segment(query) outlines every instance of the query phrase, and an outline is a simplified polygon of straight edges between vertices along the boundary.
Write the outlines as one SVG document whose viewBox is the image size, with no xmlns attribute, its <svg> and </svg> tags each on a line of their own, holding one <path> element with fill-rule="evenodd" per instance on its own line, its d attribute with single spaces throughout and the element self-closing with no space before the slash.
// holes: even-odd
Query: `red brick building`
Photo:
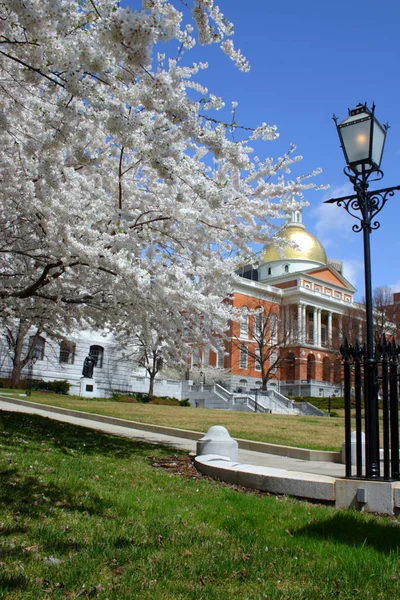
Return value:
<svg viewBox="0 0 400 600">
<path fill-rule="evenodd" d="M 324 248 L 315 236 L 306 231 L 300 210 L 294 208 L 287 223 L 279 232 L 279 237 L 289 242 L 281 254 L 271 245 L 266 246 L 258 268 L 246 267 L 241 272 L 233 294 L 232 303 L 240 315 L 240 320 L 231 323 L 229 341 L 226 346 L 224 365 L 231 373 L 229 384 L 230 389 L 244 391 L 260 387 L 262 383 L 262 363 L 264 362 L 264 376 L 267 369 L 268 389 L 274 389 L 286 395 L 316 396 L 341 395 L 341 373 L 338 351 L 340 341 L 346 334 L 350 313 L 355 311 L 357 306 L 354 302 L 355 288 L 342 276 L 342 262 L 327 258 Z M 362 321 L 360 317 L 356 325 L 361 331 Z M 260 327 L 263 339 L 260 344 Z"/>
</svg>

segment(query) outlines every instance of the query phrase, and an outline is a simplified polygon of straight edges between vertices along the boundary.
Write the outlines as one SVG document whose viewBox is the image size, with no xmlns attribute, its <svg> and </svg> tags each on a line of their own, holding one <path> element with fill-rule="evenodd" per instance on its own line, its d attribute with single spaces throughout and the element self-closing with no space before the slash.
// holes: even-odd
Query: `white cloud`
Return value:
<svg viewBox="0 0 400 600">
<path fill-rule="evenodd" d="M 352 227 L 356 221 L 346 212 L 344 208 L 333 204 L 327 204 L 321 203 L 312 210 L 312 214 L 315 220 L 314 230 L 318 239 L 319 239 L 325 248 L 342 248 L 343 240 L 350 239 L 353 234 Z M 350 184 L 343 184 L 345 185 L 333 188 L 324 196 L 323 200 L 355 194 Z"/>
<path fill-rule="evenodd" d="M 362 292 L 364 278 L 363 263 L 362 261 L 355 259 L 354 260 L 350 259 L 349 260 L 345 259 L 343 262 L 343 276 L 351 283 L 357 288 L 358 292 Z"/>
<path fill-rule="evenodd" d="M 393 292 L 400 292 L 400 280 L 388 285 L 388 287 L 390 287 Z"/>
</svg>

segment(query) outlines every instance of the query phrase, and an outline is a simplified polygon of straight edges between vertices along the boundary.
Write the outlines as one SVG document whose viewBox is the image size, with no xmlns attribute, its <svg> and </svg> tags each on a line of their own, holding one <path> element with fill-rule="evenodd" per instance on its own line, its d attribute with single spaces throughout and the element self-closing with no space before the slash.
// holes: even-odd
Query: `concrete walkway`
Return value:
<svg viewBox="0 0 400 600">
<path fill-rule="evenodd" d="M 126 425 L 122 426 L 115 424 L 118 419 L 112 418 L 101 417 L 102 421 L 88 418 L 86 412 L 84 418 L 80 416 L 78 411 L 64 411 L 70 414 L 61 414 L 51 407 L 37 406 L 33 403 L 25 402 L 21 399 L 16 399 L 0 397 L 0 410 L 36 414 L 56 420 L 90 428 L 108 433 L 155 444 L 160 444 L 189 451 L 196 452 L 196 439 L 190 439 L 179 435 L 178 430 L 168 429 L 170 433 L 168 434 L 135 428 L 135 423 L 128 427 Z M 239 461 L 244 464 L 280 469 L 305 473 L 310 473 L 335 477 L 345 477 L 345 468 L 343 464 L 325 461 L 305 460 L 239 448 Z M 218 415 L 216 411 L 216 425 L 218 420 Z"/>
</svg>

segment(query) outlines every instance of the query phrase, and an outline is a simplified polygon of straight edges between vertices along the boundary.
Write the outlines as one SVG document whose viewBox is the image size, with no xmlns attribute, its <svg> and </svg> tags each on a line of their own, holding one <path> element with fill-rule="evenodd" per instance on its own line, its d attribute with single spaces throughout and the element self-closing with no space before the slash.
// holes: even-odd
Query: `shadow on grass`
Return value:
<svg viewBox="0 0 400 600">
<path fill-rule="evenodd" d="M 122 459 L 134 456 L 145 457 L 156 452 L 162 455 L 167 455 L 171 454 L 171 448 L 115 436 L 83 427 L 57 421 L 37 415 L 0 411 L 0 434 L 8 449 L 12 451 L 12 446 L 22 447 L 27 443 L 41 444 L 44 442 L 48 445 L 68 453 L 69 450 L 78 451 L 85 455 L 98 454 Z"/>
<path fill-rule="evenodd" d="M 27 589 L 27 580 L 24 576 L 20 575 L 12 575 L 4 573 L 0 573 L 0 592 L 11 592 L 15 590 L 23 589 Z M 0 596 L 1 598 L 5 598 L 5 596 Z"/>
<path fill-rule="evenodd" d="M 34 476 L 27 476 L 14 469 L 0 471 L 0 505 L 20 515 L 35 517 L 45 514 L 52 508 L 102 516 L 108 507 L 101 498 L 91 493 L 90 500 L 83 494 L 78 494 L 67 487 L 44 483 Z"/>
<path fill-rule="evenodd" d="M 400 552 L 400 526 L 391 521 L 384 523 L 370 519 L 367 521 L 363 520 L 356 514 L 340 512 L 330 519 L 316 522 L 298 530 L 293 534 L 296 536 L 302 536 L 311 537 L 356 547 L 369 547 L 383 553 Z"/>
</svg>

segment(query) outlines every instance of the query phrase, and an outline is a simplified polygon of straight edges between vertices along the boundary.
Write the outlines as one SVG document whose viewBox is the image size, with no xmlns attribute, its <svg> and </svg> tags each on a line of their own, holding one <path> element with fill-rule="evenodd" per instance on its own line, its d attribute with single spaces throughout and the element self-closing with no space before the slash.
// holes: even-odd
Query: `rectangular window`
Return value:
<svg viewBox="0 0 400 600">
<path fill-rule="evenodd" d="M 59 360 L 60 363 L 70 364 L 74 364 L 76 344 L 67 340 L 63 340 L 60 345 L 60 349 Z"/>
<path fill-rule="evenodd" d="M 277 370 L 277 365 L 276 367 L 277 359 L 277 354 L 275 351 L 271 353 L 270 358 L 270 362 L 271 374 L 276 374 Z"/>
<path fill-rule="evenodd" d="M 203 367 L 207 367 L 209 364 L 210 353 L 210 349 L 208 348 L 204 348 L 202 351 L 202 365 Z"/>
<path fill-rule="evenodd" d="M 198 368 L 200 365 L 199 355 L 199 351 L 197 348 L 193 348 L 192 355 L 192 368 Z"/>
<path fill-rule="evenodd" d="M 89 354 L 94 358 L 96 359 L 96 364 L 94 365 L 98 368 L 102 368 L 103 365 L 104 349 L 103 347 L 96 345 L 91 345 L 90 348 Z"/>
<path fill-rule="evenodd" d="M 326 345 L 327 341 L 327 329 L 326 325 L 321 325 L 321 343 L 322 345 Z"/>
<path fill-rule="evenodd" d="M 240 356 L 239 367 L 242 369 L 247 369 L 248 367 L 248 350 L 246 345 L 242 344 L 240 347 Z"/>
<path fill-rule="evenodd" d="M 255 351 L 255 354 L 254 367 L 256 371 L 261 371 L 261 355 L 260 350 L 258 347 Z"/>
<path fill-rule="evenodd" d="M 30 349 L 33 345 L 34 347 L 32 355 L 32 358 L 34 358 L 37 360 L 44 360 L 45 340 L 43 337 L 39 337 L 35 338 L 35 336 L 30 336 L 29 341 L 29 345 Z"/>
<path fill-rule="evenodd" d="M 224 368 L 224 349 L 218 349 L 217 354 L 217 368 Z"/>
</svg>

